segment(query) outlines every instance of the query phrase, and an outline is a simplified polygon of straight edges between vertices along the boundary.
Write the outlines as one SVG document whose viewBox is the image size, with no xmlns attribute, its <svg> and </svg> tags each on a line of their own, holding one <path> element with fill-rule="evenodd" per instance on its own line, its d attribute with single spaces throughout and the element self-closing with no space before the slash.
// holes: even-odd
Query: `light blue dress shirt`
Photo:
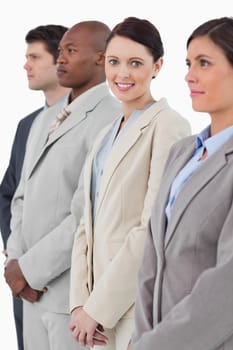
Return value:
<svg viewBox="0 0 233 350">
<path fill-rule="evenodd" d="M 214 135 L 210 137 L 210 126 L 206 127 L 200 134 L 196 136 L 196 144 L 194 152 L 192 157 L 180 171 L 173 181 L 171 188 L 168 202 L 165 210 L 167 219 L 169 221 L 171 214 L 172 208 L 176 199 L 184 185 L 188 180 L 193 173 L 212 155 L 231 137 L 233 136 L 233 126 L 231 126 Z M 205 148 L 207 151 L 207 156 L 204 160 L 200 160 L 203 154 Z"/>
<path fill-rule="evenodd" d="M 138 119 L 143 112 L 151 106 L 155 102 L 153 101 L 146 106 L 143 110 L 135 110 L 130 116 L 122 129 L 119 130 L 121 122 L 124 117 L 120 117 L 116 119 L 112 126 L 105 136 L 102 141 L 99 149 L 93 161 L 92 170 L 91 190 L 92 212 L 94 218 L 96 209 L 96 203 L 98 199 L 99 192 L 101 181 L 101 177 L 102 177 L 106 161 L 110 153 L 112 148 L 121 138 L 126 132 Z"/>
</svg>

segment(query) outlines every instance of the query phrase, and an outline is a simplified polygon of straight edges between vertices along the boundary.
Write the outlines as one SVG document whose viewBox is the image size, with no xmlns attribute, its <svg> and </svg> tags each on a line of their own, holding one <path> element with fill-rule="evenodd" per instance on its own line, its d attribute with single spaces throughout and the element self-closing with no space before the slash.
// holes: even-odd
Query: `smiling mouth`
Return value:
<svg viewBox="0 0 233 350">
<path fill-rule="evenodd" d="M 117 83 L 116 81 L 116 86 L 121 90 L 127 90 L 131 88 L 131 87 L 135 85 L 131 83 Z"/>
</svg>

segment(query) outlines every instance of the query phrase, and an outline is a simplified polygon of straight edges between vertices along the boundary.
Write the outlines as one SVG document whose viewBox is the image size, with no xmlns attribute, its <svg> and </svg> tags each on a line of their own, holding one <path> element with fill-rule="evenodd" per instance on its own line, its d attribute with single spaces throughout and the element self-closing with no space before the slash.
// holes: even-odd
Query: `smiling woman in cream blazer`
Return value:
<svg viewBox="0 0 233 350">
<path fill-rule="evenodd" d="M 133 312 L 138 268 L 142 258 L 147 225 L 151 212 L 152 203 L 159 186 L 163 170 L 171 144 L 191 133 L 189 123 L 169 106 L 165 98 L 155 101 L 150 92 L 151 79 L 156 76 L 162 65 L 163 47 L 158 31 L 150 22 L 134 18 L 128 18 L 113 29 L 107 45 L 105 69 L 109 85 L 115 95 L 122 103 L 124 115 L 103 131 L 96 142 L 86 162 L 84 172 L 84 185 L 85 203 L 84 214 L 76 234 L 73 248 L 71 274 L 70 305 L 72 312 L 70 326 L 73 336 L 83 345 L 97 346 L 105 343 L 105 349 L 125 350 L 129 342 L 133 327 Z"/>
</svg>

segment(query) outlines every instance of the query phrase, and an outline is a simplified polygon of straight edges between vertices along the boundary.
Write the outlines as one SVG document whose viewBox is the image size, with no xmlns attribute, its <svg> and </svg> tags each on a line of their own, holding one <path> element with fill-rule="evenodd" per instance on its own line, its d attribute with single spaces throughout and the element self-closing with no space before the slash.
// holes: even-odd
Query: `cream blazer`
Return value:
<svg viewBox="0 0 233 350">
<path fill-rule="evenodd" d="M 146 110 L 132 126 L 121 137 L 120 141 L 114 144 L 110 154 L 107 159 L 102 177 L 95 218 L 94 229 L 93 228 L 92 208 L 90 199 L 91 177 L 93 160 L 98 150 L 102 140 L 110 128 L 105 128 L 96 141 L 92 150 L 86 161 L 84 169 L 84 188 L 85 204 L 84 213 L 75 237 L 72 254 L 70 300 L 70 309 L 83 305 L 86 312 L 94 319 L 107 328 L 113 328 L 122 317 L 133 317 L 133 308 L 134 304 L 138 269 L 142 259 L 147 226 L 151 212 L 151 207 L 159 187 L 164 167 L 171 145 L 180 139 L 190 134 L 190 126 L 187 120 L 182 117 L 168 105 L 167 101 L 163 98 Z"/>
</svg>

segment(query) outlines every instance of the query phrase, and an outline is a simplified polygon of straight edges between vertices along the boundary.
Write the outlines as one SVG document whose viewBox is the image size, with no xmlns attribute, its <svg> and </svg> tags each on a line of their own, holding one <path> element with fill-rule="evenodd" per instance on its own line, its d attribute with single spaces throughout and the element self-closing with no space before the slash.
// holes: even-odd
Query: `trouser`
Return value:
<svg viewBox="0 0 233 350">
<path fill-rule="evenodd" d="M 95 346 L 94 345 L 93 350 L 126 350 L 128 346 L 133 332 L 134 322 L 133 318 L 122 318 L 113 329 L 105 329 L 105 330 L 104 334 L 108 337 L 108 341 L 107 345 L 101 346 Z"/>
<path fill-rule="evenodd" d="M 30 303 L 26 301 L 23 301 L 23 311 L 24 343 L 24 350 L 88 350 L 88 347 L 82 347 L 72 336 L 71 332 L 69 328 L 70 316 L 69 314 L 64 314 L 56 313 L 43 309 L 39 303 Z"/>
<path fill-rule="evenodd" d="M 23 303 L 21 299 L 13 297 L 13 306 L 14 316 L 16 331 L 18 347 L 18 350 L 24 350 L 23 343 Z"/>
</svg>

